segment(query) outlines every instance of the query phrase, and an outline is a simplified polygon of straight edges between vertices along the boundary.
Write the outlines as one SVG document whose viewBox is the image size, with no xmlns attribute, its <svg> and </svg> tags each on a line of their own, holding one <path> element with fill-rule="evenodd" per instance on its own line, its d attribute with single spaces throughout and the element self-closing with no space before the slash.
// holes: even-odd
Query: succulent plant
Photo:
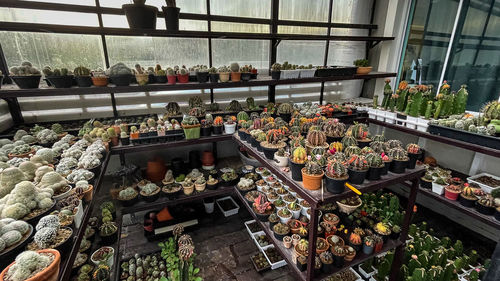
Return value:
<svg viewBox="0 0 500 281">
<path fill-rule="evenodd" d="M 374 153 L 370 153 L 366 155 L 366 159 L 370 167 L 377 168 L 383 167 L 384 165 L 384 163 L 380 154 Z"/>
<path fill-rule="evenodd" d="M 305 169 L 305 173 L 309 174 L 310 175 L 322 175 L 323 173 L 323 171 L 320 165 L 315 161 L 311 161 L 313 160 L 306 162 Z"/>
<path fill-rule="evenodd" d="M 294 163 L 301 164 L 306 162 L 307 156 L 305 148 L 301 146 L 299 146 L 294 148 L 291 155 L 292 155 L 292 160 Z"/>
<path fill-rule="evenodd" d="M 34 67 L 33 67 L 31 63 L 27 61 L 26 61 L 22 63 L 21 66 L 16 67 L 12 67 L 10 70 L 11 76 L 22 76 L 41 75 L 40 71 Z"/>
<path fill-rule="evenodd" d="M 109 236 L 113 234 L 118 230 L 117 226 L 115 222 L 104 222 L 99 228 L 99 235 L 104 237 Z"/>
<path fill-rule="evenodd" d="M 348 135 L 347 135 L 343 137 L 341 142 L 343 147 L 345 148 L 351 146 L 357 146 L 358 144 L 357 140 L 352 136 Z"/>
<path fill-rule="evenodd" d="M 309 131 L 307 135 L 307 143 L 311 146 L 315 147 L 320 146 L 324 146 L 326 143 L 326 135 L 324 131 L 321 131 L 318 127 L 310 130 Z"/>
<path fill-rule="evenodd" d="M 327 119 L 327 121 L 322 124 L 322 129 L 328 137 L 343 137 L 346 129 L 345 124 L 339 121 L 338 119 L 334 119 L 330 118 L 331 119 Z"/>
<path fill-rule="evenodd" d="M 420 148 L 417 144 L 411 143 L 406 146 L 407 153 L 414 154 L 418 154 L 420 152 Z"/>
<path fill-rule="evenodd" d="M 358 155 L 362 154 L 360 148 L 356 146 L 349 146 L 345 148 L 344 151 L 343 151 L 346 157 L 351 157 L 353 155 Z"/>
<path fill-rule="evenodd" d="M 340 178 L 345 178 L 347 175 L 347 170 L 343 163 L 342 162 L 333 160 L 328 162 L 326 170 L 326 174 L 328 177 L 337 179 Z"/>
<path fill-rule="evenodd" d="M 60 225 L 60 221 L 58 216 L 56 215 L 49 215 L 42 217 L 38 223 L 37 224 L 35 229 L 38 231 L 43 228 L 48 227 L 52 228 L 59 229 Z"/>
<path fill-rule="evenodd" d="M 408 156 L 406 151 L 402 148 L 401 147 L 397 147 L 389 150 L 389 157 L 394 160 L 401 161 L 406 161 L 408 160 Z"/>
<path fill-rule="evenodd" d="M 363 171 L 368 170 L 369 166 L 369 165 L 364 155 L 358 155 L 354 154 L 356 155 L 352 155 L 347 162 L 348 167 L 354 170 Z"/>
</svg>

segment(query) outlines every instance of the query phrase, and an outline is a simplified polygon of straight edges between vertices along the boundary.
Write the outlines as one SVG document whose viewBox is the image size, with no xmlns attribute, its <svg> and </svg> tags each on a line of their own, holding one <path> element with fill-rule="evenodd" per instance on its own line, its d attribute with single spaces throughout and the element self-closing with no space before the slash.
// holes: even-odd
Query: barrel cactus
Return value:
<svg viewBox="0 0 500 281">
<path fill-rule="evenodd" d="M 247 121 L 249 118 L 248 114 L 244 111 L 240 111 L 237 115 L 237 120 L 238 122 L 243 121 Z"/>
<path fill-rule="evenodd" d="M 329 161 L 326 168 L 326 175 L 331 178 L 337 178 L 335 179 L 341 178 L 345 178 L 347 175 L 347 170 L 343 163 L 342 162 L 333 160 L 334 161 Z"/>
<path fill-rule="evenodd" d="M 352 136 L 357 140 L 364 140 L 368 138 L 369 136 L 368 128 L 366 124 L 358 123 L 356 124 L 351 126 L 348 130 L 348 134 Z"/>
<path fill-rule="evenodd" d="M 366 155 L 366 159 L 370 167 L 377 168 L 383 167 L 384 165 L 384 163 L 380 154 L 376 153 L 370 153 Z"/>
<path fill-rule="evenodd" d="M 401 147 L 397 147 L 389 150 L 389 157 L 394 160 L 401 161 L 406 161 L 408 160 L 408 156 L 406 151 L 402 148 Z"/>
<path fill-rule="evenodd" d="M 1 198 L 8 194 L 14 189 L 15 185 L 22 181 L 26 179 L 25 174 L 19 168 L 15 167 L 11 167 L 4 170 L 0 173 L 0 198 Z"/>
<path fill-rule="evenodd" d="M 58 229 L 50 227 L 45 227 L 38 230 L 37 231 L 34 236 L 34 242 L 41 248 L 46 248 L 53 244 L 56 240 L 57 234 Z"/>
<path fill-rule="evenodd" d="M 289 103 L 283 103 L 278 106 L 278 114 L 291 114 L 293 111 L 293 106 Z"/>
<path fill-rule="evenodd" d="M 375 152 L 380 154 L 384 152 L 385 148 L 385 143 L 382 141 L 372 141 L 370 144 L 370 148 Z"/>
<path fill-rule="evenodd" d="M 108 69 L 107 68 L 106 73 L 108 76 L 123 75 L 132 75 L 132 70 L 129 68 L 123 63 L 120 62 L 112 66 Z"/>
<path fill-rule="evenodd" d="M 357 140 L 352 136 L 348 135 L 347 135 L 345 136 L 344 136 L 341 142 L 343 147 L 345 148 L 351 146 L 357 146 L 358 144 Z"/>
<path fill-rule="evenodd" d="M 327 119 L 327 121 L 322 124 L 322 129 L 328 137 L 343 137 L 346 128 L 344 123 L 339 122 L 339 120 L 330 118 L 331 119 Z"/>
<path fill-rule="evenodd" d="M 318 129 L 312 129 L 314 130 L 310 130 L 307 135 L 307 142 L 309 145 L 314 147 L 319 146 L 324 146 L 326 143 L 326 136 L 325 132 Z"/>
</svg>

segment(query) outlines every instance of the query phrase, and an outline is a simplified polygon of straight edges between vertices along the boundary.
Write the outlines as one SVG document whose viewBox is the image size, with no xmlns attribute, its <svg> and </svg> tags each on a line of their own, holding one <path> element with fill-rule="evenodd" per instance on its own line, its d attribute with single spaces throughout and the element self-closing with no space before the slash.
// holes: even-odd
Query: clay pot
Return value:
<svg viewBox="0 0 500 281">
<path fill-rule="evenodd" d="M 119 139 L 117 135 L 116 137 L 112 137 L 110 138 L 111 140 L 112 146 L 118 146 L 119 144 Z"/>
<path fill-rule="evenodd" d="M 228 72 L 222 72 L 224 73 L 219 73 L 219 78 L 221 82 L 227 82 L 229 81 L 230 73 Z"/>
<path fill-rule="evenodd" d="M 104 87 L 108 85 L 108 77 L 92 77 L 92 82 L 94 86 L 100 87 Z"/>
<path fill-rule="evenodd" d="M 324 173 L 323 171 L 322 174 L 318 175 L 310 175 L 306 173 L 305 172 L 305 168 L 303 168 L 302 171 L 302 177 L 304 189 L 305 188 L 309 190 L 317 190 L 321 187 L 321 183 Z"/>
<path fill-rule="evenodd" d="M 214 164 L 214 160 L 213 153 L 210 151 L 203 151 L 201 161 L 202 159 L 202 165 L 205 166 L 213 166 Z"/>
<path fill-rule="evenodd" d="M 54 259 L 50 265 L 30 278 L 29 278 L 24 281 L 58 281 L 59 269 L 61 258 L 59 251 L 52 249 L 45 249 L 37 251 L 37 253 L 50 253 L 54 255 Z M 16 263 L 13 262 L 1 272 L 0 276 L 0 280 L 6 280 L 6 275 L 10 267 Z"/>
<path fill-rule="evenodd" d="M 163 179 L 166 172 L 166 168 L 164 162 L 161 160 L 156 160 L 154 161 L 148 161 L 147 165 L 146 174 L 147 177 L 150 181 L 155 182 L 159 182 Z"/>
<path fill-rule="evenodd" d="M 366 67 L 358 67 L 356 73 L 357 74 L 363 75 L 366 74 L 370 73 L 372 71 L 372 67 L 370 66 Z"/>
<path fill-rule="evenodd" d="M 236 82 L 240 81 L 241 79 L 241 72 L 231 72 L 231 81 Z"/>
<path fill-rule="evenodd" d="M 89 189 L 83 193 L 83 197 L 84 201 L 89 202 L 92 200 L 93 194 L 93 185 L 89 185 Z"/>
</svg>

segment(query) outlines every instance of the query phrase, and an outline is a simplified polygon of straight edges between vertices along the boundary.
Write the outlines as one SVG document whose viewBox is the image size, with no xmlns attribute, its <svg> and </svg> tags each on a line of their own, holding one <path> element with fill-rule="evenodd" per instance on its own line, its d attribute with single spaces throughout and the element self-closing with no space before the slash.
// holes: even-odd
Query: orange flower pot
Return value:
<svg viewBox="0 0 500 281">
<path fill-rule="evenodd" d="M 231 72 L 231 81 L 236 82 L 240 81 L 241 79 L 241 72 Z"/>
<path fill-rule="evenodd" d="M 160 160 L 156 160 L 154 161 L 148 161 L 147 166 L 146 173 L 147 179 L 148 179 L 153 182 L 161 182 L 164 177 L 166 172 L 166 168 L 164 162 Z"/>
<path fill-rule="evenodd" d="M 130 139 L 139 139 L 139 132 L 134 132 L 136 133 L 130 133 Z"/>
<path fill-rule="evenodd" d="M 372 67 L 370 66 L 366 67 L 358 67 L 357 70 L 357 74 L 362 75 L 368 74 L 372 71 Z"/>
<path fill-rule="evenodd" d="M 95 86 L 100 87 L 104 87 L 108 85 L 108 78 L 106 77 L 92 77 L 92 81 L 94 85 Z"/>
<path fill-rule="evenodd" d="M 323 171 L 322 174 L 318 175 L 310 175 L 306 173 L 305 172 L 305 168 L 304 168 L 300 171 L 302 171 L 303 187 L 309 190 L 317 190 L 321 187 L 321 183 L 324 173 Z"/>
<path fill-rule="evenodd" d="M 114 128 L 116 134 L 119 136 L 121 132 L 121 129 L 119 125 L 113 125 L 112 128 Z"/>
<path fill-rule="evenodd" d="M 59 251 L 52 249 L 45 249 L 43 250 L 35 251 L 38 253 L 50 253 L 54 255 L 54 259 L 50 265 L 30 278 L 29 278 L 24 281 L 58 281 L 59 270 L 61 258 Z M 0 276 L 0 280 L 6 280 L 6 275 L 8 271 L 15 263 L 15 260 L 1 272 Z"/>
<path fill-rule="evenodd" d="M 89 189 L 83 193 L 83 198 L 85 202 L 90 202 L 92 200 L 93 194 L 93 185 L 89 185 Z"/>
<path fill-rule="evenodd" d="M 112 137 L 110 138 L 111 140 L 112 146 L 118 146 L 119 144 L 119 138 L 117 137 Z"/>
</svg>

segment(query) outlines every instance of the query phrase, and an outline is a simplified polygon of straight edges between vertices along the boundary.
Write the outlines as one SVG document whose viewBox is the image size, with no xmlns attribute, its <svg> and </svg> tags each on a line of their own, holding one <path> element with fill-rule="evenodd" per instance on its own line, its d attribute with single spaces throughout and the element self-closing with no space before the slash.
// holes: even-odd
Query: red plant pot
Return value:
<svg viewBox="0 0 500 281">
<path fill-rule="evenodd" d="M 449 191 L 449 190 L 445 188 L 445 194 L 444 194 L 447 199 L 455 201 L 457 200 L 460 193 L 461 192 L 457 192 Z"/>
<path fill-rule="evenodd" d="M 176 83 L 177 76 L 175 75 L 169 75 L 167 76 L 168 84 L 175 85 Z"/>
<path fill-rule="evenodd" d="M 375 247 L 374 251 L 376 252 L 380 252 L 382 250 L 383 246 L 383 242 L 381 242 L 376 244 L 375 243 Z"/>
<path fill-rule="evenodd" d="M 188 83 L 189 81 L 189 74 L 182 75 L 178 74 L 177 77 L 179 83 Z M 170 83 L 170 80 L 169 81 Z"/>
</svg>

